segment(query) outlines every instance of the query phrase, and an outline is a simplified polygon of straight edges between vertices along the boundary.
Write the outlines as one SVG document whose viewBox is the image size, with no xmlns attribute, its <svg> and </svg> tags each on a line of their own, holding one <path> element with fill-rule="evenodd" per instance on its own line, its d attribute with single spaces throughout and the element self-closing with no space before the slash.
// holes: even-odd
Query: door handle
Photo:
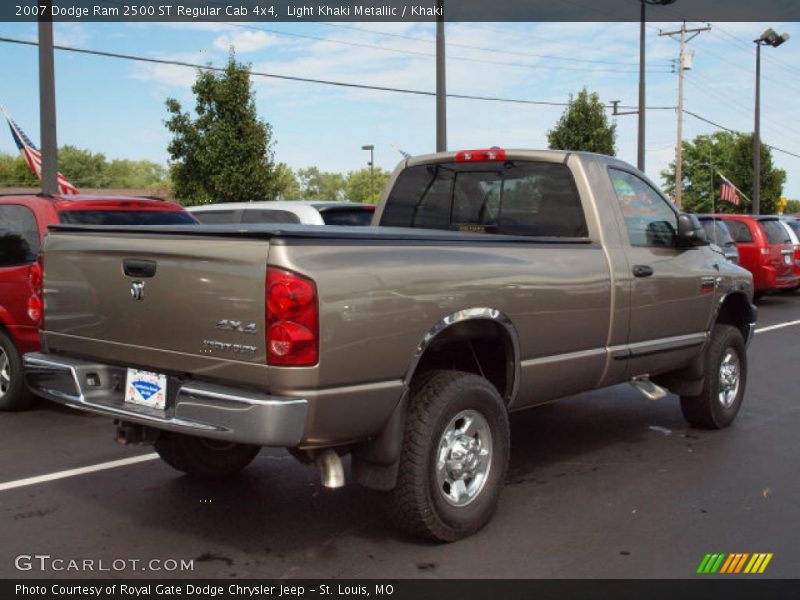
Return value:
<svg viewBox="0 0 800 600">
<path fill-rule="evenodd" d="M 135 259 L 125 259 L 123 262 L 123 271 L 125 275 L 137 278 L 146 278 L 153 277 L 156 272 L 157 263 L 155 261 Z"/>
<path fill-rule="evenodd" d="M 633 275 L 638 278 L 650 277 L 655 273 L 652 267 L 645 265 L 635 265 L 633 268 Z"/>
</svg>

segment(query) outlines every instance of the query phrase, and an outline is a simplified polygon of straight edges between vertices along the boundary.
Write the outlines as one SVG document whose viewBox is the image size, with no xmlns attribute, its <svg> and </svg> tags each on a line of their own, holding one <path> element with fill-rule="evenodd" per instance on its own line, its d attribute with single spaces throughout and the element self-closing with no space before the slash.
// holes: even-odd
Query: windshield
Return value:
<svg viewBox="0 0 800 600">
<path fill-rule="evenodd" d="M 179 211 L 132 211 L 110 210 L 73 210 L 59 212 L 61 222 L 67 224 L 90 225 L 185 225 L 197 224 L 196 220 L 187 212 Z"/>
</svg>

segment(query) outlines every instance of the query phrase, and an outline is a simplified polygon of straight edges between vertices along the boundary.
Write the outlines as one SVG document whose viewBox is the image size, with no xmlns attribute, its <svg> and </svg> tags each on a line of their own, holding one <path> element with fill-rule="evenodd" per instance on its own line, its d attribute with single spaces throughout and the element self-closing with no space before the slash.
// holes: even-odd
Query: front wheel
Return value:
<svg viewBox="0 0 800 600">
<path fill-rule="evenodd" d="M 696 396 L 681 396 L 681 407 L 684 417 L 691 426 L 706 429 L 721 429 L 729 426 L 735 419 L 742 405 L 747 377 L 747 358 L 745 345 L 742 334 L 737 328 L 729 325 L 719 324 L 714 326 L 707 350 L 704 385 L 700 394 Z"/>
<path fill-rule="evenodd" d="M 413 383 L 401 454 L 397 485 L 388 495 L 389 516 L 397 526 L 413 534 L 438 541 L 449 542 L 468 536 L 483 527 L 495 512 L 508 465 L 510 436 L 507 412 L 501 397 L 493 385 L 484 378 L 469 373 L 449 371 L 430 371 Z"/>
<path fill-rule="evenodd" d="M 249 445 L 171 433 L 163 433 L 155 443 L 155 449 L 161 459 L 174 468 L 194 476 L 208 478 L 221 478 L 235 475 L 248 466 L 260 451 L 260 447 Z"/>
</svg>

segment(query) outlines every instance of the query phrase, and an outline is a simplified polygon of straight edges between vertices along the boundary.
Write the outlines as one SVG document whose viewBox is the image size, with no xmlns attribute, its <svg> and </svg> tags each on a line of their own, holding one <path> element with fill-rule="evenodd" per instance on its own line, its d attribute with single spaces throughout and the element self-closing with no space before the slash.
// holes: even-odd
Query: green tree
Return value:
<svg viewBox="0 0 800 600">
<path fill-rule="evenodd" d="M 84 187 L 93 188 L 108 187 L 109 183 L 106 173 L 107 165 L 105 156 L 100 153 L 95 153 L 69 145 L 59 148 L 58 159 L 58 170 L 77 187 Z"/>
<path fill-rule="evenodd" d="M 692 140 L 683 142 L 682 170 L 683 174 L 682 209 L 693 212 L 749 213 L 753 208 L 744 197 L 738 206 L 720 200 L 721 181 L 717 173 L 721 172 L 748 197 L 752 197 L 753 181 L 752 151 L 753 145 L 753 136 L 722 131 L 707 135 L 699 135 Z M 773 167 L 771 149 L 762 144 L 761 153 L 761 212 L 768 215 L 775 212 L 775 202 L 780 198 L 786 175 L 785 171 Z M 666 193 L 673 197 L 675 192 L 675 165 L 674 161 L 661 173 Z"/>
<path fill-rule="evenodd" d="M 616 124 L 609 124 L 604 105 L 601 101 L 597 93 L 590 93 L 584 88 L 574 97 L 570 95 L 569 105 L 565 110 L 555 127 L 547 133 L 550 149 L 594 152 L 614 156 L 616 152 L 615 144 L 616 140 Z"/>
<path fill-rule="evenodd" d="M 302 198 L 300 184 L 296 175 L 285 163 L 278 163 L 275 168 L 275 189 L 276 199 L 283 200 L 297 200 Z"/>
<path fill-rule="evenodd" d="M 163 166 L 153 162 L 144 160 L 137 161 L 124 159 L 115 159 L 108 164 L 105 171 L 105 175 L 110 187 L 121 188 L 147 188 L 163 186 L 167 183 L 167 171 Z"/>
<path fill-rule="evenodd" d="M 174 195 L 190 203 L 247 201 L 272 199 L 276 196 L 271 125 L 257 116 L 248 66 L 236 62 L 235 55 L 231 49 L 227 65 L 222 73 L 199 69 L 193 89 L 196 98 L 195 117 L 183 112 L 180 103 L 174 98 L 167 99 L 166 104 L 170 117 L 165 124 L 174 137 L 168 147 L 172 162 L 171 171 Z"/>
<path fill-rule="evenodd" d="M 300 185 L 301 197 L 304 200 L 342 200 L 344 196 L 345 177 L 340 173 L 326 172 L 320 171 L 319 167 L 309 167 L 297 170 L 297 177 Z"/>
<path fill-rule="evenodd" d="M 373 174 L 368 167 L 355 171 L 349 172 L 345 182 L 345 197 L 350 200 L 358 202 L 376 204 L 379 200 L 382 192 L 391 174 L 389 171 L 376 167 Z"/>
<path fill-rule="evenodd" d="M 0 154 L 0 186 L 5 187 L 35 187 L 39 186 L 38 180 L 31 171 L 24 159 L 20 154 L 6 154 Z"/>
<path fill-rule="evenodd" d="M 784 213 L 788 215 L 796 214 L 800 214 L 800 200 L 794 199 L 790 199 L 787 203 Z"/>
</svg>

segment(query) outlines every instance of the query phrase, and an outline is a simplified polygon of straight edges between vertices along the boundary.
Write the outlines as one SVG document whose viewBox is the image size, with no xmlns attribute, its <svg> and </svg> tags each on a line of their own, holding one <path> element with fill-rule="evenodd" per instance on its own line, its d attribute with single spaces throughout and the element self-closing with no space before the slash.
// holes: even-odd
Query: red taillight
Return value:
<svg viewBox="0 0 800 600">
<path fill-rule="evenodd" d="M 32 264 L 29 270 L 28 276 L 30 292 L 27 302 L 27 314 L 30 320 L 41 327 L 43 327 L 43 301 L 42 297 L 43 293 L 42 288 L 42 259 L 40 255 L 39 262 Z"/>
<path fill-rule="evenodd" d="M 269 365 L 286 366 L 311 366 L 318 362 L 318 312 L 316 288 L 314 283 L 311 279 L 283 270 L 268 268 L 266 284 L 267 361 Z"/>
<path fill-rule="evenodd" d="M 504 149 L 494 148 L 488 149 L 464 150 L 457 152 L 455 156 L 455 162 L 473 162 L 496 161 L 504 161 L 506 158 L 506 152 Z"/>
</svg>

